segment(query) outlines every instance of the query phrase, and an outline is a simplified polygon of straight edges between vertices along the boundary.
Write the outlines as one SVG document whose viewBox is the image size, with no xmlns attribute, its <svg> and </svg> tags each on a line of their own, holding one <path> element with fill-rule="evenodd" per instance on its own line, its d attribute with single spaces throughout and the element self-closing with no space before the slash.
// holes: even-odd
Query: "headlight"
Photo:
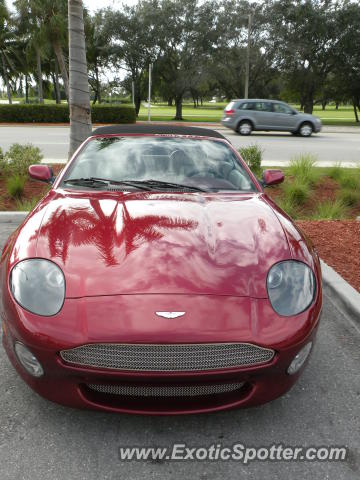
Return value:
<svg viewBox="0 0 360 480">
<path fill-rule="evenodd" d="M 273 308 L 279 315 L 287 316 L 291 316 L 302 312 L 308 308 L 314 299 L 316 287 L 314 274 L 310 268 L 302 262 L 289 260 L 281 262 L 274 265 L 269 271 L 267 278 L 267 288 L 269 299 Z"/>
<path fill-rule="evenodd" d="M 10 289 L 16 301 L 24 308 L 33 313 L 44 316 L 52 316 L 59 312 L 62 307 L 65 296 L 65 281 L 63 273 L 59 267 L 54 263 L 50 261 L 42 259 L 28 259 L 20 262 L 12 269 L 10 277 Z"/>
</svg>

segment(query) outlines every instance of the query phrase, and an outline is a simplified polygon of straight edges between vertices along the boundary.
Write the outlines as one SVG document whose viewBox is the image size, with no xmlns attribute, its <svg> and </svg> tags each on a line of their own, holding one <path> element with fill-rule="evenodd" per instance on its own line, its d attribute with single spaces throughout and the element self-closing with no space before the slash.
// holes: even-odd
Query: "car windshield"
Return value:
<svg viewBox="0 0 360 480">
<path fill-rule="evenodd" d="M 124 185 L 118 184 L 115 188 L 149 188 L 173 189 L 177 186 L 186 186 L 211 191 L 226 190 L 249 191 L 257 191 L 256 187 L 246 171 L 230 147 L 224 143 L 216 140 L 194 139 L 185 137 L 121 136 L 93 138 L 79 154 L 64 177 L 62 184 L 72 188 L 105 188 L 106 184 L 100 180 L 129 183 Z M 141 183 L 136 182 L 149 182 L 145 187 Z M 109 184 L 113 190 L 114 185 Z"/>
</svg>

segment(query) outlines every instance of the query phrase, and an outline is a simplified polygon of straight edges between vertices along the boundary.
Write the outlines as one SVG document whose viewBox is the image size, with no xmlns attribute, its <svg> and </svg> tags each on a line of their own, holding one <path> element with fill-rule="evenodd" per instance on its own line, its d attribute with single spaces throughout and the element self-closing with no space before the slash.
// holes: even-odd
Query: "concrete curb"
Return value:
<svg viewBox="0 0 360 480">
<path fill-rule="evenodd" d="M 170 120 L 156 121 L 151 121 L 150 124 L 164 124 L 184 126 L 193 126 L 213 128 L 226 131 L 228 129 L 222 125 L 220 121 L 208 120 L 210 121 L 177 121 L 168 119 Z M 360 126 L 332 125 L 323 125 L 322 129 L 320 133 L 349 133 L 360 134 Z M 64 127 L 69 128 L 71 124 L 67 123 L 0 123 L 0 127 Z M 113 125 L 106 122 L 106 124 L 93 124 L 94 129 L 101 126 Z M 136 121 L 136 124 L 148 124 L 146 120 Z"/>
<path fill-rule="evenodd" d="M 322 275 L 323 281 L 323 286 L 324 290 L 338 306 L 350 316 L 356 323 L 360 325 L 360 294 L 333 269 L 321 260 Z"/>
<path fill-rule="evenodd" d="M 4 212 L 0 212 L 0 225 L 1 223 L 14 224 L 19 225 L 28 214 L 30 212 L 24 211 L 6 211 Z"/>
</svg>

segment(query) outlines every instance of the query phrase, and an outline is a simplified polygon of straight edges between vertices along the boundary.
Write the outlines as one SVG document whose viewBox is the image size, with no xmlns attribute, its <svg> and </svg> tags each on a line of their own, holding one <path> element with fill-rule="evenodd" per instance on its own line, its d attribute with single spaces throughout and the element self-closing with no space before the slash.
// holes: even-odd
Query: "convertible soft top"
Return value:
<svg viewBox="0 0 360 480">
<path fill-rule="evenodd" d="M 223 135 L 218 132 L 211 129 L 205 128 L 171 125 L 161 125 L 157 124 L 153 125 L 141 124 L 127 124 L 125 125 L 117 125 L 101 127 L 98 128 L 93 131 L 90 136 L 100 135 L 133 134 L 147 134 L 170 135 L 187 135 L 200 136 L 213 137 L 227 140 Z"/>
</svg>

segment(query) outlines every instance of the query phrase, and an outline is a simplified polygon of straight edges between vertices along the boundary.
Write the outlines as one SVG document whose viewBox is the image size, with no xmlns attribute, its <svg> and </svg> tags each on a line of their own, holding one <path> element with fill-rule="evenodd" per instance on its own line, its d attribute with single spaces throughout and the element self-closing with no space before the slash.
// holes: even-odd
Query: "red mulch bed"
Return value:
<svg viewBox="0 0 360 480">
<path fill-rule="evenodd" d="M 329 200 L 331 201 L 335 201 L 340 188 L 337 182 L 329 177 L 323 176 L 314 186 L 311 194 L 302 207 L 298 207 L 298 216 L 301 218 L 311 215 L 316 209 L 316 205 Z M 280 200 L 282 196 L 282 189 L 280 185 L 275 187 L 267 188 L 266 192 L 275 202 Z M 356 205 L 347 209 L 347 216 L 350 218 L 355 218 L 360 215 L 360 202 Z"/>
<path fill-rule="evenodd" d="M 320 221 L 298 221 L 296 222 L 312 241 L 322 259 L 333 268 L 360 293 L 360 222 L 355 220 L 322 220 Z"/>
</svg>

